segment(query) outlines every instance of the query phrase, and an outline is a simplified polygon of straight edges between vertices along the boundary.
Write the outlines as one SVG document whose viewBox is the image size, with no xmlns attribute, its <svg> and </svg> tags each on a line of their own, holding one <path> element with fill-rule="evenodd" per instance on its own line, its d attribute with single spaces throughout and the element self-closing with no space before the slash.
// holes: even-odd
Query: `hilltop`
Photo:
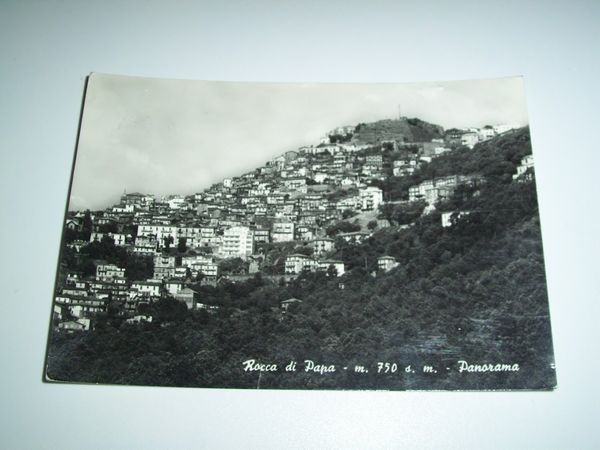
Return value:
<svg viewBox="0 0 600 450">
<path fill-rule="evenodd" d="M 444 130 L 441 126 L 429 123 L 416 118 L 408 118 L 404 117 L 399 119 L 390 119 L 382 120 L 370 123 L 361 123 L 356 126 L 352 140 L 358 143 L 369 144 L 377 144 L 383 141 L 392 140 L 400 142 L 429 142 L 433 139 L 443 137 Z"/>
</svg>

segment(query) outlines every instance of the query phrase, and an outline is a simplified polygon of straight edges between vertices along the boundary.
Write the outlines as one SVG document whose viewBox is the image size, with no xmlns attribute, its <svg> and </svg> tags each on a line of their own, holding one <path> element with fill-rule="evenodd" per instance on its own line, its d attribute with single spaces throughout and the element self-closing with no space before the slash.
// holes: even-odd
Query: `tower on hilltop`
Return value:
<svg viewBox="0 0 600 450">
<path fill-rule="evenodd" d="M 398 105 L 398 120 L 402 120 L 407 118 L 406 117 L 402 115 L 401 105 L 399 103 Z"/>
</svg>

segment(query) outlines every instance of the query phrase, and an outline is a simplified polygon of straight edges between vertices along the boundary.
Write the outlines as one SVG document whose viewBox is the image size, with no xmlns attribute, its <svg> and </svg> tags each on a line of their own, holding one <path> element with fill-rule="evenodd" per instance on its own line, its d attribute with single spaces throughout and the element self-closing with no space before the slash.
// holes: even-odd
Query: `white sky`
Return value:
<svg viewBox="0 0 600 450">
<path fill-rule="evenodd" d="M 521 125 L 528 123 L 522 78 L 518 77 L 484 80 L 427 83 L 375 84 L 255 83 L 169 80 L 93 74 L 88 83 L 69 209 L 100 209 L 117 202 L 124 189 L 161 195 L 196 193 L 224 178 L 239 175 L 255 168 L 275 156 L 303 145 L 317 144 L 321 136 L 334 127 L 397 117 L 399 104 L 403 115 L 418 118 L 445 127 L 478 127 L 487 124 L 511 123 Z"/>
</svg>

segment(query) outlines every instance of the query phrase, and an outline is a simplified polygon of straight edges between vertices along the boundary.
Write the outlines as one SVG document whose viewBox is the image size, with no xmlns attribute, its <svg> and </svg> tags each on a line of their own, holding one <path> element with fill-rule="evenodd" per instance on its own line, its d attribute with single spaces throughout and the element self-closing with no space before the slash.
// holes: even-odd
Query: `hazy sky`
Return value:
<svg viewBox="0 0 600 450">
<path fill-rule="evenodd" d="M 446 127 L 476 127 L 488 124 L 512 123 L 526 125 L 527 116 L 522 77 L 482 80 L 426 83 L 378 84 L 255 83 L 169 80 L 93 74 L 88 83 L 69 209 L 99 209 L 116 203 L 124 190 L 162 195 L 195 193 L 227 177 L 236 176 L 255 168 L 275 156 L 303 145 L 317 144 L 321 136 L 334 127 L 397 117 L 399 104 L 403 115 L 422 119 Z"/>
</svg>

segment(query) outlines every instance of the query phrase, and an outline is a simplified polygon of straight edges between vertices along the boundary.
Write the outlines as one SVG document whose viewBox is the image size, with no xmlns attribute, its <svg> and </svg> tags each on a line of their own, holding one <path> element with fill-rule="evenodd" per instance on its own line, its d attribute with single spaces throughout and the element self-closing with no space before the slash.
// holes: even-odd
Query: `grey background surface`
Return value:
<svg viewBox="0 0 600 450">
<path fill-rule="evenodd" d="M 0 194 L 1 297 L 0 448 L 598 448 L 598 301 L 599 297 L 598 244 L 598 102 L 600 5 L 596 2 L 468 2 L 433 1 L 415 2 L 174 2 L 79 2 L 67 1 L 4 1 L 0 3 Z M 44 384 L 41 380 L 56 263 L 85 77 L 90 71 L 167 78 L 260 81 L 347 81 L 352 82 L 449 80 L 524 75 L 534 150 L 558 374 L 558 390 L 547 393 L 497 393 L 248 391 Z"/>
</svg>

